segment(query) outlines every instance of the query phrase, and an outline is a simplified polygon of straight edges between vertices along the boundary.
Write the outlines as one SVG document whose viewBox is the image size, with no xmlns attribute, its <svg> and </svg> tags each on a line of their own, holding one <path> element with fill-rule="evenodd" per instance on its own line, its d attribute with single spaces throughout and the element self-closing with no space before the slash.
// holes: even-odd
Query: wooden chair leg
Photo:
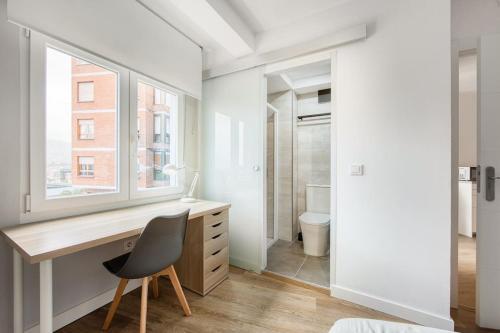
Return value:
<svg viewBox="0 0 500 333">
<path fill-rule="evenodd" d="M 115 294 L 113 301 L 108 312 L 107 316 L 103 325 L 103 330 L 108 330 L 112 320 L 115 314 L 122 297 L 125 288 L 128 282 L 128 279 L 121 279 L 117 288 Z"/>
<path fill-rule="evenodd" d="M 166 269 L 166 273 L 168 274 L 173 286 L 179 300 L 186 316 L 191 316 L 191 311 L 188 304 L 177 276 L 173 264 Z"/>
<path fill-rule="evenodd" d="M 144 277 L 142 283 L 141 306 L 140 321 L 140 333 L 146 333 L 146 325 L 147 311 L 148 291 L 149 277 Z"/>
<path fill-rule="evenodd" d="M 159 296 L 158 276 L 159 275 L 156 275 L 152 277 L 152 282 L 153 292 L 154 298 L 158 298 Z"/>
</svg>

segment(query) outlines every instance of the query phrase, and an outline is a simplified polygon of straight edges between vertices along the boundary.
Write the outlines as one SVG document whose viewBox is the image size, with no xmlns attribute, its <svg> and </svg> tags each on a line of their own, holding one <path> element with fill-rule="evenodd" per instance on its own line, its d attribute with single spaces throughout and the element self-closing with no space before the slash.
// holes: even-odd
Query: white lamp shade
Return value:
<svg viewBox="0 0 500 333">
<path fill-rule="evenodd" d="M 173 176 L 177 174 L 177 172 L 181 169 L 176 166 L 177 165 L 172 164 L 168 164 L 163 167 L 162 172 L 167 175 Z"/>
</svg>

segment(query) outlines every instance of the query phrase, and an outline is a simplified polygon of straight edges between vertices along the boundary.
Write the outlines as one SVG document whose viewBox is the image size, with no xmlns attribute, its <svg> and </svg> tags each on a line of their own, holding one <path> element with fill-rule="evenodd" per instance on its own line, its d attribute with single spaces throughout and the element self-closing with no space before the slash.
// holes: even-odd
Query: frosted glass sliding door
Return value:
<svg viewBox="0 0 500 333">
<path fill-rule="evenodd" d="M 202 198 L 210 200 L 231 202 L 229 231 L 231 264 L 244 268 L 259 271 L 262 263 L 261 243 L 262 239 L 264 213 L 263 202 L 263 191 L 265 171 L 263 163 L 264 145 L 265 101 L 266 84 L 260 68 L 256 68 L 203 81 L 202 115 L 202 139 L 201 178 Z"/>
</svg>

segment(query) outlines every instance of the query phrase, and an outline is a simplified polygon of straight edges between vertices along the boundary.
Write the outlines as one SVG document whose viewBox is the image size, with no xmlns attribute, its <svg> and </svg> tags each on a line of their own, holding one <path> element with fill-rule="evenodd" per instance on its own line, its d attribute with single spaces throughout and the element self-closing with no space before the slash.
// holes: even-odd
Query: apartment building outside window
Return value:
<svg viewBox="0 0 500 333">
<path fill-rule="evenodd" d="M 30 55 L 35 65 L 30 67 L 31 88 L 30 123 L 46 125 L 29 128 L 31 137 L 29 153 L 29 185 L 31 210 L 35 212 L 100 205 L 140 198 L 175 195 L 183 193 L 180 179 L 183 175 L 168 176 L 162 172 L 165 165 L 171 163 L 182 166 L 183 148 L 184 97 L 182 93 L 162 83 L 140 75 L 104 59 L 34 32 L 30 41 Z M 136 101 L 130 99 L 131 94 L 136 96 Z M 134 140 L 129 139 L 133 132 Z"/>
<path fill-rule="evenodd" d="M 117 100 L 118 77 L 116 73 L 96 64 L 81 60 L 73 56 L 56 49 L 47 48 L 46 64 L 47 82 L 46 98 L 47 102 L 46 119 L 46 185 L 47 197 L 54 198 L 75 195 L 83 195 L 113 192 L 117 190 Z"/>
<path fill-rule="evenodd" d="M 137 110 L 138 148 L 137 147 L 138 171 L 137 186 L 139 190 L 142 190 L 168 187 L 174 185 L 173 180 L 167 175 L 163 173 L 164 166 L 171 163 L 175 163 L 175 159 L 171 159 L 172 145 L 171 136 L 174 132 L 172 117 L 176 117 L 178 111 L 177 96 L 169 91 L 144 82 L 138 82 L 137 89 L 138 93 L 137 100 L 138 105 Z"/>
</svg>

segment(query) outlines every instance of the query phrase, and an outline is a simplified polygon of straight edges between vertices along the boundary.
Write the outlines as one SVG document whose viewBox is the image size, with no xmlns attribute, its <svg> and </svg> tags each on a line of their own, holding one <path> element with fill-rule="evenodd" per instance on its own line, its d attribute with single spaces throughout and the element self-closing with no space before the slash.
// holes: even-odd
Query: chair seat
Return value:
<svg viewBox="0 0 500 333">
<path fill-rule="evenodd" d="M 126 262 L 129 256 L 130 256 L 130 252 L 129 252 L 114 258 L 108 261 L 104 262 L 103 261 L 103 266 L 111 273 L 115 275 L 119 272 Z"/>
</svg>

